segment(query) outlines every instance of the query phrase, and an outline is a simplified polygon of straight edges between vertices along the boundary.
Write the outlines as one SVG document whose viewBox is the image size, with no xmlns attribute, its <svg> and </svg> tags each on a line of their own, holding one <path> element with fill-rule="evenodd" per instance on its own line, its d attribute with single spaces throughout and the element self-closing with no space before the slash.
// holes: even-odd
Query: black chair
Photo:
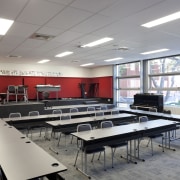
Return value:
<svg viewBox="0 0 180 180">
<path fill-rule="evenodd" d="M 102 105 L 100 108 L 101 111 L 106 111 L 107 109 L 107 105 Z"/>
<path fill-rule="evenodd" d="M 70 113 L 74 113 L 79 112 L 78 108 L 70 108 Z"/>
<path fill-rule="evenodd" d="M 112 168 L 114 168 L 114 163 L 113 159 L 114 161 L 114 157 L 115 153 L 117 147 L 118 148 L 126 146 L 126 153 L 127 151 L 126 159 L 128 163 L 128 142 L 126 141 L 122 141 L 124 142 L 111 143 L 113 144 L 107 145 L 111 148 L 112 160 Z M 113 127 L 113 125 L 112 121 L 104 121 L 102 122 L 101 123 L 101 128 L 109 128 Z M 123 158 L 123 156 L 120 157 Z"/>
<path fill-rule="evenodd" d="M 72 133 L 73 132 L 74 132 L 71 128 L 70 129 L 66 129 L 66 131 L 60 132 L 60 135 L 59 136 L 57 145 L 59 146 L 61 138 L 61 135 L 64 134 L 65 136 L 65 147 L 66 145 L 66 137 Z M 71 116 L 69 115 L 61 115 L 60 118 L 61 122 L 63 120 L 70 120 L 71 118 Z M 61 131 L 61 129 L 58 130 Z"/>
<path fill-rule="evenodd" d="M 153 139 L 161 137 L 162 139 L 162 149 L 163 147 L 163 142 L 164 138 L 162 133 L 158 134 L 154 134 L 147 137 L 148 139 L 149 137 L 149 140 L 147 144 L 147 148 L 149 144 L 151 141 L 151 152 L 153 156 L 153 145 L 152 141 Z M 147 116 L 140 116 L 139 119 L 139 123 L 147 122 L 149 120 Z M 164 149 L 163 150 L 164 152 Z"/>
<path fill-rule="evenodd" d="M 78 146 L 78 149 L 75 160 L 74 166 L 76 166 L 77 159 L 80 151 L 82 151 L 86 154 L 84 155 L 87 156 L 87 154 L 93 154 L 91 161 L 92 163 L 94 158 L 95 153 L 100 153 L 98 159 L 99 160 L 101 153 L 104 152 L 104 170 L 106 170 L 105 165 L 105 147 L 103 146 L 95 147 L 97 146 L 93 147 L 85 148 L 85 150 L 82 146 L 81 148 L 82 143 L 81 140 L 77 139 L 78 143 L 77 142 Z M 77 132 L 88 131 L 92 130 L 92 129 L 91 125 L 87 123 L 88 124 L 81 124 L 77 126 Z M 85 163 L 87 164 L 86 160 Z"/>
<path fill-rule="evenodd" d="M 41 136 L 42 130 L 43 129 L 45 129 L 45 125 L 43 124 L 31 124 L 29 127 L 29 132 L 31 132 L 31 137 L 32 139 L 32 134 L 33 130 L 39 129 L 40 133 L 39 136 Z M 30 111 L 28 114 L 28 116 L 39 116 L 39 111 Z"/>
<path fill-rule="evenodd" d="M 17 86 L 17 99 L 18 101 L 18 96 L 22 97 L 24 100 L 24 102 L 28 102 L 28 96 L 27 91 L 27 87 L 22 85 L 18 85 L 20 86 Z"/>
<path fill-rule="evenodd" d="M 95 117 L 104 117 L 104 112 L 102 111 L 96 111 L 95 113 Z"/>
<path fill-rule="evenodd" d="M 61 119 L 62 111 L 61 109 L 54 109 L 52 112 L 52 114 L 55 114 L 59 116 L 59 121 Z M 59 127 L 52 127 L 51 136 L 52 138 L 53 134 L 55 138 L 56 137 L 56 133 L 60 132 Z M 54 118 L 51 119 L 54 120 Z M 57 118 L 57 117 L 56 116 L 56 118 Z"/>
<path fill-rule="evenodd" d="M 52 112 L 52 114 L 57 114 L 61 115 L 62 114 L 62 110 L 60 109 L 54 109 Z"/>
<path fill-rule="evenodd" d="M 12 121 L 16 118 L 21 119 L 21 113 L 20 112 L 16 112 L 14 113 L 10 113 L 9 116 L 10 121 L 11 120 L 9 124 L 15 126 L 13 127 L 17 127 L 15 128 L 26 134 L 27 137 L 28 135 L 28 127 L 26 123 L 25 123 L 22 125 L 17 125 Z"/>
<path fill-rule="evenodd" d="M 9 97 L 11 96 L 15 96 L 16 103 L 17 101 L 17 93 L 16 86 L 12 85 L 9 85 L 7 91 L 7 102 L 9 102 Z"/>
<path fill-rule="evenodd" d="M 91 106 L 87 107 L 87 109 L 88 113 L 90 111 L 94 111 L 95 113 L 95 108 L 96 107 Z"/>
</svg>

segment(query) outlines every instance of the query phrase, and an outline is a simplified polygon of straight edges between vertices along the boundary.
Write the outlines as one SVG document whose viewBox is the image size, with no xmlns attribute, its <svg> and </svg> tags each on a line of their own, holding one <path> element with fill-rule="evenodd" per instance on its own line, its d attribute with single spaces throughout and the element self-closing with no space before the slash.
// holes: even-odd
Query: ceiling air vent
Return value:
<svg viewBox="0 0 180 180">
<path fill-rule="evenodd" d="M 9 55 L 6 57 L 11 58 L 20 58 L 22 56 L 14 55 Z"/>
<path fill-rule="evenodd" d="M 35 33 L 31 35 L 30 38 L 33 39 L 39 40 L 43 40 L 47 41 L 52 39 L 56 36 L 50 35 L 41 34 L 37 33 Z"/>
<path fill-rule="evenodd" d="M 78 60 L 73 60 L 70 62 L 74 63 L 78 63 L 80 61 Z"/>
</svg>

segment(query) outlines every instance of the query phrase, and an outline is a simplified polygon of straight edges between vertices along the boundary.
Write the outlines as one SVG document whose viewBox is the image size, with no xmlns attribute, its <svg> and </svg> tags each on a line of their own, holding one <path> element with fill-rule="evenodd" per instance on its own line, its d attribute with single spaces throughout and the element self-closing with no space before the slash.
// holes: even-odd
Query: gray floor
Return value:
<svg viewBox="0 0 180 180">
<path fill-rule="evenodd" d="M 97 160 L 97 156 L 95 156 L 94 163 L 90 163 L 91 157 L 89 155 L 88 162 L 88 174 L 91 176 L 92 180 L 138 180 L 179 180 L 180 178 L 180 140 L 174 141 L 172 143 L 172 147 L 176 149 L 176 151 L 169 150 L 165 150 L 165 152 L 162 152 L 162 149 L 158 146 L 160 142 L 160 139 L 157 139 L 154 143 L 154 154 L 152 157 L 150 147 L 146 147 L 147 140 L 143 140 L 141 143 L 140 153 L 141 157 L 145 159 L 145 162 L 140 161 L 136 164 L 131 163 L 127 163 L 124 159 L 120 158 L 120 154 L 125 154 L 125 148 L 117 149 L 115 158 L 114 163 L 114 168 L 111 168 L 111 151 L 107 146 L 106 151 L 106 171 L 103 170 L 103 155 L 99 161 Z M 40 134 L 33 133 L 32 140 L 46 151 L 57 159 L 66 166 L 67 166 L 68 170 L 60 174 L 67 180 L 83 180 L 88 178 L 83 175 L 73 166 L 75 157 L 77 151 L 76 140 L 74 139 L 72 144 L 70 143 L 71 137 L 67 137 L 67 152 L 64 143 L 64 139 L 63 137 L 59 147 L 57 147 L 57 139 L 51 139 L 51 141 L 46 140 L 42 137 L 37 136 Z M 51 151 L 49 147 L 53 148 L 60 153 L 58 155 Z M 80 166 L 80 155 L 78 160 L 77 165 Z M 177 134 L 180 138 L 180 129 Z"/>
</svg>

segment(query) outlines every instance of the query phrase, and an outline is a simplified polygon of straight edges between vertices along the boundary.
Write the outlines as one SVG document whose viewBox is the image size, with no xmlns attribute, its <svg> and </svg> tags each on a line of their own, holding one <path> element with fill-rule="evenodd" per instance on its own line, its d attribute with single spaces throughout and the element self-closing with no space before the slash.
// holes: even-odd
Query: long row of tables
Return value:
<svg viewBox="0 0 180 180">
<path fill-rule="evenodd" d="M 76 132 L 71 134 L 81 140 L 82 140 L 82 148 L 80 149 L 85 149 L 90 147 L 94 147 L 105 146 L 112 144 L 114 141 L 114 143 L 126 141 L 130 141 L 144 137 L 146 137 L 149 135 L 156 133 L 166 133 L 176 128 L 176 122 L 172 121 L 165 120 L 159 119 L 160 120 L 155 120 L 147 122 L 139 123 L 134 123 L 126 125 L 116 126 L 110 128 L 98 129 L 94 129 L 90 131 L 82 132 Z M 83 155 L 84 150 L 81 155 L 82 161 L 82 169 L 80 169 L 86 176 L 87 174 L 87 155 L 84 153 Z M 131 151 L 130 153 L 130 159 L 132 156 Z"/>
<path fill-rule="evenodd" d="M 13 176 L 11 177 L 12 168 L 16 163 L 11 164 L 9 159 L 3 158 L 0 161 L 1 168 L 5 171 L 5 175 L 9 176 L 9 178 L 14 180 L 14 176 L 15 172 L 19 172 L 21 169 L 24 173 L 35 164 L 36 161 L 43 162 L 47 157 L 47 166 L 49 170 L 46 171 L 46 168 L 44 168 L 44 172 L 39 170 L 37 173 L 37 170 L 41 166 L 37 162 L 37 169 L 34 167 L 35 169 L 32 168 L 32 173 L 25 173 L 24 176 L 29 176 L 28 180 L 35 177 L 41 177 L 51 172 L 51 173 L 55 173 L 67 170 L 65 166 L 61 165 L 55 166 L 60 163 L 55 160 L 55 161 L 51 163 L 50 160 L 52 161 L 51 156 L 47 155 L 48 154 L 40 151 L 44 151 L 35 145 L 35 144 L 26 137 L 25 137 L 13 127 L 8 125 L 7 123 L 25 123 L 29 122 L 34 123 L 38 121 L 43 121 L 48 125 L 52 127 L 60 127 L 62 131 L 66 130 L 68 128 L 73 128 L 82 123 L 99 123 L 106 120 L 112 120 L 115 122 L 122 122 L 122 120 L 126 120 L 135 119 L 136 115 L 124 113 L 120 113 L 119 115 L 106 115 L 103 117 L 94 117 L 94 112 L 80 112 L 76 113 L 71 113 L 73 119 L 65 121 L 58 120 L 60 115 L 58 114 L 50 114 L 31 117 L 27 116 L 15 119 L 3 118 L 0 125 L 0 133 L 0 140 L 3 139 L 5 140 L 0 141 L 0 157 L 10 157 L 9 154 L 12 154 L 13 162 L 17 162 L 19 157 L 23 159 L 18 169 L 15 170 Z M 127 125 L 117 126 L 111 128 L 103 129 L 97 129 L 93 130 L 88 133 L 72 133 L 72 135 L 82 139 L 84 148 L 91 146 L 107 145 L 115 141 L 123 141 L 125 140 L 130 141 L 136 139 L 155 133 L 166 132 L 172 130 L 176 128 L 176 123 L 172 121 L 162 120 L 155 121 L 150 121 L 145 124 L 141 123 L 135 123 Z M 24 164 L 26 160 L 26 156 L 31 157 L 32 152 L 32 162 L 27 157 L 27 160 L 29 163 L 25 169 Z M 18 154 L 18 151 L 27 152 L 23 157 L 22 154 Z M 20 180 L 25 178 L 18 175 L 16 180 Z M 146 110 L 137 115 L 146 115 Z M 106 114 L 110 114 L 111 110 L 105 110 Z M 38 160 L 38 155 L 41 153 L 43 154 L 39 158 Z M 118 109 L 123 112 L 128 112 L 121 109 Z M 6 152 L 6 148 L 12 149 Z M 15 147 L 15 151 L 12 150 L 14 145 Z M 4 142 L 5 146 L 1 148 Z M 52 172 L 51 169 L 57 169 Z M 12 137 L 13 141 L 9 141 Z M 50 164 L 53 168 L 49 168 Z M 64 115 L 69 113 L 62 113 Z M 86 165 L 84 169 L 86 172 Z M 78 117 L 84 117 L 82 118 L 76 118 Z M 138 112 L 135 110 L 136 114 Z M 132 111 L 130 112 L 127 113 L 132 113 Z"/>
<path fill-rule="evenodd" d="M 120 112 L 134 114 L 139 116 L 146 115 L 150 117 L 158 119 L 157 118 L 169 119 L 168 120 L 180 121 L 180 115 L 174 114 L 167 114 L 159 112 L 153 112 L 141 110 L 137 110 L 128 108 L 118 108 Z"/>
<path fill-rule="evenodd" d="M 67 169 L 67 168 L 62 164 L 34 143 L 28 138 L 26 137 L 14 127 L 1 120 L 0 121 L 0 169 L 5 176 L 7 180 L 21 180 L 38 178 L 46 176 L 52 177 L 52 179 L 55 179 L 57 173 L 68 170 Z"/>
</svg>

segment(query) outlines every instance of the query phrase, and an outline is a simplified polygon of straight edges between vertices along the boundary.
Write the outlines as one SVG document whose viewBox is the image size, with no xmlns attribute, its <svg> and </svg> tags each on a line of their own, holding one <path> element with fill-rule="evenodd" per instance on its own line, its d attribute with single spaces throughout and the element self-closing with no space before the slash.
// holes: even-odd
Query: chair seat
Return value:
<svg viewBox="0 0 180 180">
<path fill-rule="evenodd" d="M 103 147 L 98 147 L 94 148 L 87 148 L 85 152 L 86 152 L 86 154 L 98 153 L 99 152 L 105 151 L 105 148 Z"/>
<path fill-rule="evenodd" d="M 154 134 L 156 135 L 147 136 L 150 138 L 155 138 L 162 137 L 164 135 L 162 134 Z"/>
<path fill-rule="evenodd" d="M 121 142 L 123 143 L 118 143 L 110 144 L 109 147 L 113 148 L 122 147 L 120 146 L 125 146 L 129 143 L 125 142 Z"/>
</svg>

